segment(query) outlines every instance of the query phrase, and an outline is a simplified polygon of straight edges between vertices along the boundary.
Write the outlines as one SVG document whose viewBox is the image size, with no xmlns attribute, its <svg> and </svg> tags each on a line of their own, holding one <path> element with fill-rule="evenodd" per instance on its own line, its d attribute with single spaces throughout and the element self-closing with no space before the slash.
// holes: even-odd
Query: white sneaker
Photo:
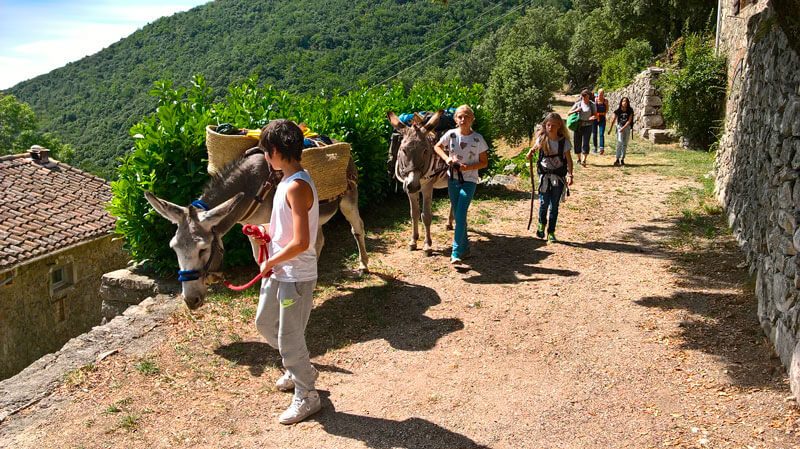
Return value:
<svg viewBox="0 0 800 449">
<path fill-rule="evenodd" d="M 298 390 L 294 394 L 291 405 L 280 415 L 279 422 L 286 425 L 298 423 L 317 412 L 321 409 L 321 402 L 318 392 L 315 390 L 304 392 Z"/>
<path fill-rule="evenodd" d="M 286 392 L 294 390 L 295 386 L 292 376 L 288 371 L 285 371 L 283 375 L 276 381 L 276 388 L 281 391 Z M 314 368 L 314 382 L 318 379 L 319 375 L 319 371 Z"/>
</svg>

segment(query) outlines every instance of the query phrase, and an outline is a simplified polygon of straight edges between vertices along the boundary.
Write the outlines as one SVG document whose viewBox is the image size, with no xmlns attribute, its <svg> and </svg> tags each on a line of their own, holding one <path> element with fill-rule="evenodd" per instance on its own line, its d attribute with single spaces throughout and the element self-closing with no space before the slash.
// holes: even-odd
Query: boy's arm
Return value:
<svg viewBox="0 0 800 449">
<path fill-rule="evenodd" d="M 277 264 L 290 260 L 308 249 L 310 245 L 310 234 L 308 212 L 313 204 L 313 193 L 310 186 L 306 182 L 300 181 L 291 182 L 291 184 L 287 190 L 287 200 L 292 212 L 292 240 L 280 251 L 261 264 L 261 273 L 265 275 Z"/>
</svg>

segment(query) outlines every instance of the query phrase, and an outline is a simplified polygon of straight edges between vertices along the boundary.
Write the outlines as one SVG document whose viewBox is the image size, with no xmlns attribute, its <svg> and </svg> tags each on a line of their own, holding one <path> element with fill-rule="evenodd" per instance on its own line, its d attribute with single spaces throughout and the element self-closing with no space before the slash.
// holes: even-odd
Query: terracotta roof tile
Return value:
<svg viewBox="0 0 800 449">
<path fill-rule="evenodd" d="M 52 164 L 42 165 L 31 160 L 27 154 L 0 157 L 0 270 L 81 242 L 99 237 L 113 231 L 115 220 L 105 209 L 105 205 L 111 198 L 110 185 L 100 178 L 60 162 L 51 160 Z"/>
</svg>

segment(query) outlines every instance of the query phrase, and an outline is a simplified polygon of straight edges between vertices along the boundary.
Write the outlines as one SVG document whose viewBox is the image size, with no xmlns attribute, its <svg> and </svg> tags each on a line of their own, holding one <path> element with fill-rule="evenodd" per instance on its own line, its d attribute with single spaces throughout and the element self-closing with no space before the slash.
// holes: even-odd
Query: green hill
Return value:
<svg viewBox="0 0 800 449">
<path fill-rule="evenodd" d="M 194 74 L 201 73 L 218 96 L 230 85 L 256 73 L 261 81 L 289 91 L 326 93 L 353 88 L 360 82 L 375 83 L 383 80 L 431 55 L 413 69 L 419 72 L 430 66 L 442 66 L 446 60 L 468 51 L 472 43 L 520 15 L 523 1 L 462 0 L 445 4 L 428 0 L 319 0 L 273 1 L 219 0 L 170 17 L 160 19 L 96 54 L 15 86 L 7 91 L 32 106 L 46 130 L 56 133 L 75 148 L 75 164 L 106 177 L 112 177 L 116 158 L 133 145 L 127 131 L 155 106 L 155 100 L 148 95 L 154 81 L 165 78 L 186 85 Z"/>
</svg>

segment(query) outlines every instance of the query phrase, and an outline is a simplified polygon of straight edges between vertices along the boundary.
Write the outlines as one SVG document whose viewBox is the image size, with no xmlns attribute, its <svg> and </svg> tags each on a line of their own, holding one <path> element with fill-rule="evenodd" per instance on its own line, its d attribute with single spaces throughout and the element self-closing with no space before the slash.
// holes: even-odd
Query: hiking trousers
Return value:
<svg viewBox="0 0 800 449">
<path fill-rule="evenodd" d="M 563 183 L 558 183 L 558 185 L 552 185 L 547 192 L 539 192 L 539 201 L 540 205 L 539 210 L 539 223 L 540 223 L 547 228 L 547 233 L 550 234 L 555 232 L 558 217 L 560 201 L 563 193 L 564 187 Z M 548 218 L 548 208 L 549 210 L 549 221 Z"/>
<path fill-rule="evenodd" d="M 289 282 L 279 281 L 273 278 L 262 281 L 255 321 L 257 329 L 266 339 L 269 345 L 277 349 L 281 355 L 284 368 L 290 373 L 296 386 L 306 391 L 315 389 L 315 370 L 310 362 L 310 357 L 305 338 L 305 331 L 313 304 L 313 292 L 317 280 L 298 282 Z"/>
<path fill-rule="evenodd" d="M 456 258 L 461 258 L 464 254 L 469 252 L 469 244 L 467 236 L 467 215 L 468 209 L 476 189 L 476 183 L 467 181 L 461 183 L 456 179 L 450 178 L 448 184 L 448 191 L 454 214 L 455 226 L 451 257 Z"/>
<path fill-rule="evenodd" d="M 627 147 L 631 137 L 631 130 L 630 126 L 621 131 L 617 128 L 616 159 L 621 161 L 625 158 Z"/>
<path fill-rule="evenodd" d="M 590 141 L 592 134 L 593 127 L 591 123 L 581 126 L 574 131 L 574 143 L 573 148 L 575 154 L 589 154 L 590 145 Z"/>
</svg>

